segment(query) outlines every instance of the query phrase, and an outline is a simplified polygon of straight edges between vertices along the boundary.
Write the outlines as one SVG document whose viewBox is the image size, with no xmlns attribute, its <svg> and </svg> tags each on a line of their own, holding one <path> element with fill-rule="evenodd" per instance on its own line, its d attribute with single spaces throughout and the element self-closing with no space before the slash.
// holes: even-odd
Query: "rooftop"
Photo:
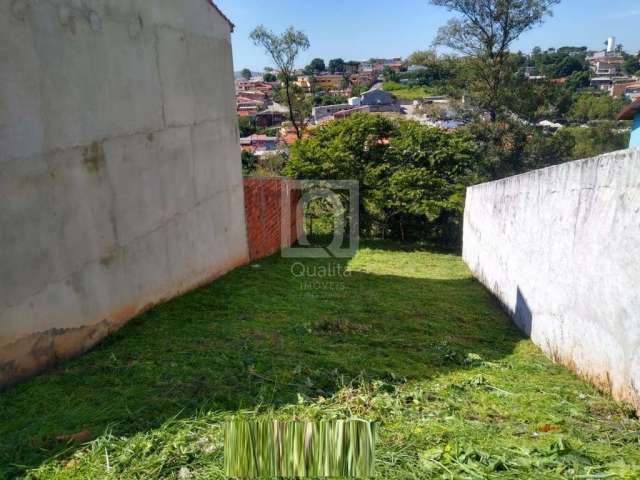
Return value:
<svg viewBox="0 0 640 480">
<path fill-rule="evenodd" d="M 640 113 L 640 99 L 638 99 L 632 103 L 625 108 L 618 116 L 618 120 L 632 120 L 639 111 Z"/>
</svg>

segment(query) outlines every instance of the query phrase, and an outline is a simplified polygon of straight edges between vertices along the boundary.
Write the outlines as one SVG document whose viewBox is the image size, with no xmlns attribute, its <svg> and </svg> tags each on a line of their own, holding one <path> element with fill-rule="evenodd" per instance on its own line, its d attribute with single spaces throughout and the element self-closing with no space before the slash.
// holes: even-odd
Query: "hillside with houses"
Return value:
<svg viewBox="0 0 640 480">
<path fill-rule="evenodd" d="M 465 91 L 465 58 L 437 54 L 431 51 L 418 51 L 406 58 L 372 59 L 364 61 L 325 60 L 317 58 L 305 67 L 295 70 L 292 82 L 297 104 L 296 111 L 306 135 L 327 122 L 343 119 L 358 113 L 372 113 L 400 119 L 406 119 L 446 130 L 456 129 L 489 116 Z M 518 65 L 513 82 L 528 95 L 537 95 L 548 99 L 534 99 L 528 111 L 513 111 L 511 115 L 523 123 L 547 130 L 586 128 L 608 128 L 606 135 L 615 143 L 617 131 L 629 129 L 625 124 L 615 125 L 616 113 L 626 104 L 640 98 L 640 52 L 629 53 L 610 36 L 601 51 L 590 51 L 585 47 L 562 47 L 543 51 L 538 48 L 527 54 L 515 53 L 510 60 Z M 250 156 L 262 158 L 274 155 L 287 155 L 289 146 L 298 139 L 291 120 L 279 72 L 271 69 L 260 74 L 246 70 L 236 74 L 236 103 L 241 135 L 241 147 L 247 160 Z M 588 132 L 576 132 L 578 143 Z M 611 148 L 605 141 L 602 149 Z"/>
</svg>

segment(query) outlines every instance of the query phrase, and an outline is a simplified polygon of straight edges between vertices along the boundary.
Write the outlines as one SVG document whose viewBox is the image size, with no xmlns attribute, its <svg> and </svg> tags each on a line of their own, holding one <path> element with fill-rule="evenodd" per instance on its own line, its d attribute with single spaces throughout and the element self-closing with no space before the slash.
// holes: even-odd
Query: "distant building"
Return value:
<svg viewBox="0 0 640 480">
<path fill-rule="evenodd" d="M 365 106 L 368 105 L 376 105 L 380 106 L 393 105 L 396 103 L 395 97 L 390 93 L 383 90 L 378 89 L 374 90 L 370 90 L 364 93 L 361 97 L 361 105 Z"/>
<path fill-rule="evenodd" d="M 361 62 L 360 65 L 359 71 L 362 72 L 366 73 L 373 72 L 374 70 L 374 66 L 372 62 Z"/>
<path fill-rule="evenodd" d="M 281 125 L 289 117 L 285 113 L 277 111 L 269 110 L 264 110 L 266 111 L 259 112 L 254 115 L 254 119 L 256 127 L 265 128 Z"/>
<path fill-rule="evenodd" d="M 271 83 L 260 81 L 236 81 L 236 91 L 259 91 L 266 94 L 269 97 L 272 93 L 275 86 Z"/>
<path fill-rule="evenodd" d="M 398 105 L 394 96 L 388 92 L 376 89 L 367 91 L 359 97 L 353 97 L 349 99 L 349 103 L 325 106 L 320 106 L 312 108 L 312 118 L 315 124 L 337 118 L 343 118 L 356 111 L 360 112 L 381 113 L 387 112 L 394 113 L 402 113 L 402 108 Z"/>
<path fill-rule="evenodd" d="M 377 80 L 377 76 L 372 72 L 361 72 L 363 73 L 352 74 L 350 77 L 351 84 L 355 86 L 362 86 L 368 88 L 372 86 Z"/>
<path fill-rule="evenodd" d="M 608 76 L 597 76 L 599 77 L 594 77 L 590 79 L 590 84 L 593 88 L 597 88 L 603 90 L 609 90 L 613 84 L 613 80 Z"/>
<path fill-rule="evenodd" d="M 258 155 L 273 151 L 277 149 L 278 142 L 278 138 L 255 134 L 247 137 L 240 138 L 240 145 L 242 150 Z"/>
<path fill-rule="evenodd" d="M 612 78 L 620 73 L 624 58 L 620 53 L 616 51 L 616 44 L 615 37 L 610 37 L 607 41 L 607 50 L 596 52 L 587 58 L 587 60 L 590 65 L 591 69 L 596 77 L 607 77 Z"/>
<path fill-rule="evenodd" d="M 335 104 L 337 105 L 319 106 L 312 108 L 312 118 L 315 123 L 319 123 L 326 119 L 330 119 L 337 113 L 344 110 L 348 110 L 352 109 L 356 107 L 356 105 L 346 104 Z"/>
<path fill-rule="evenodd" d="M 621 97 L 626 96 L 627 89 L 630 87 L 632 88 L 638 85 L 633 78 L 626 78 L 628 79 L 617 80 L 612 84 L 609 90 L 611 96 L 617 98 Z"/>
<path fill-rule="evenodd" d="M 407 72 L 415 73 L 413 72 L 425 71 L 429 68 L 423 65 L 410 65 L 409 67 L 408 65 Z"/>
<path fill-rule="evenodd" d="M 636 100 L 640 99 L 640 83 L 636 83 L 628 85 L 627 85 L 625 89 L 624 96 L 628 99 L 632 101 L 636 101 Z"/>
</svg>

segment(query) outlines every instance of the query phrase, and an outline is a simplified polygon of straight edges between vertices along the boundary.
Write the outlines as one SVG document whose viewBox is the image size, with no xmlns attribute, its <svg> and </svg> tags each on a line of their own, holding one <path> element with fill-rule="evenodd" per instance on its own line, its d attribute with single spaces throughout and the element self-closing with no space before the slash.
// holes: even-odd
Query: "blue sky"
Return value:
<svg viewBox="0 0 640 480">
<path fill-rule="evenodd" d="M 252 44 L 248 37 L 251 30 L 259 24 L 278 32 L 291 25 L 305 32 L 311 40 L 311 49 L 301 57 L 300 66 L 307 64 L 313 58 L 318 57 L 326 59 L 340 57 L 346 60 L 361 60 L 373 57 L 404 57 L 416 50 L 427 48 L 431 43 L 439 26 L 445 23 L 451 14 L 444 9 L 432 6 L 424 0 L 214 0 L 219 7 L 237 25 L 233 36 L 234 62 L 236 70 L 248 67 L 259 72 L 270 63 L 263 51 Z M 554 10 L 554 15 L 541 26 L 523 35 L 514 47 L 523 51 L 530 51 L 535 45 L 544 48 L 568 45 L 584 46 L 599 50 L 608 36 L 613 35 L 629 50 L 640 51 L 640 0 L 563 0 Z"/>
</svg>

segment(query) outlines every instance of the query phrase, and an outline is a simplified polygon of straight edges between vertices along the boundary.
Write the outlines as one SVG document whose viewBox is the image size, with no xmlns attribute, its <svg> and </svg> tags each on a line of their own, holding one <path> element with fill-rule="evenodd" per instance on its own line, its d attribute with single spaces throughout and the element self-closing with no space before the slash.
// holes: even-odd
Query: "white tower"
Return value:
<svg viewBox="0 0 640 480">
<path fill-rule="evenodd" d="M 616 45 L 616 38 L 614 37 L 609 37 L 607 41 L 607 52 L 609 53 L 613 53 L 615 49 Z"/>
</svg>

